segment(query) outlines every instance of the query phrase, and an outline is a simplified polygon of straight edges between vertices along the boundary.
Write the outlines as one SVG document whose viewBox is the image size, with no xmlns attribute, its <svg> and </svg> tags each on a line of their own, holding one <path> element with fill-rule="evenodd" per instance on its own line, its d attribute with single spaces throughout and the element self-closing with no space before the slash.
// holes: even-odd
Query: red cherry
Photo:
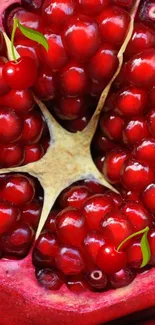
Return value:
<svg viewBox="0 0 155 325">
<path fill-rule="evenodd" d="M 125 144 L 134 145 L 142 140 L 148 136 L 149 136 L 149 132 L 147 124 L 145 118 L 132 118 L 131 120 L 124 125 L 123 136 L 123 140 Z"/>
<path fill-rule="evenodd" d="M 55 82 L 53 74 L 44 67 L 43 66 L 40 70 L 39 75 L 35 84 L 33 88 L 34 91 L 38 98 L 39 98 L 46 101 L 46 100 L 53 99 L 55 96 L 55 90 L 56 92 L 55 86 Z"/>
<path fill-rule="evenodd" d="M 41 137 L 43 131 L 44 123 L 41 113 L 36 111 L 35 111 L 28 113 L 24 118 L 24 126 L 21 140 L 24 144 L 29 145 L 30 143 L 30 145 L 35 143 L 38 142 Z"/>
<path fill-rule="evenodd" d="M 26 146 L 24 147 L 25 151 L 25 157 L 23 163 L 23 165 L 33 162 L 34 162 L 41 159 L 44 153 L 43 149 L 41 145 L 42 144 L 31 144 L 33 145 Z"/>
<path fill-rule="evenodd" d="M 39 221 L 41 215 L 42 207 L 41 203 L 36 201 L 32 201 L 32 202 L 25 204 L 21 209 L 22 214 L 21 217 L 21 222 L 29 224 L 35 231 L 38 225 Z"/>
<path fill-rule="evenodd" d="M 100 35 L 98 25 L 90 18 L 86 18 L 85 16 L 81 16 L 81 17 L 74 18 L 73 22 L 71 19 L 64 33 L 64 41 L 68 50 L 69 54 L 74 57 L 79 61 L 85 61 L 93 55 L 94 55 L 98 48 L 99 48 L 100 42 Z"/>
<path fill-rule="evenodd" d="M 2 234 L 9 231 L 12 226 L 14 225 L 16 221 L 20 219 L 21 215 L 20 210 L 16 207 L 11 204 L 12 203 L 6 202 L 0 202 L 0 234 Z"/>
<path fill-rule="evenodd" d="M 65 189 L 62 193 L 59 198 L 59 203 L 62 208 L 69 207 L 69 206 L 72 207 L 80 209 L 84 203 L 87 198 L 92 194 L 90 190 L 85 186 L 72 186 L 72 187 Z"/>
<path fill-rule="evenodd" d="M 142 193 L 142 200 L 147 209 L 153 213 L 155 213 L 155 184 L 153 183 L 151 184 L 150 184 L 146 187 Z"/>
<path fill-rule="evenodd" d="M 114 150 L 109 152 L 106 156 L 104 162 L 103 168 L 103 172 L 107 180 L 111 181 L 109 182 L 115 184 L 120 183 L 121 171 L 124 164 L 124 163 L 128 157 L 128 153 L 125 151 L 116 149 Z"/>
<path fill-rule="evenodd" d="M 3 68 L 3 76 L 7 83 L 10 88 L 18 90 L 22 90 L 33 86 L 35 83 L 37 79 L 37 68 L 35 60 L 29 57 L 20 57 L 22 58 L 18 59 L 17 63 L 13 61 L 8 61 Z M 21 77 L 22 74 L 22 79 Z"/>
<path fill-rule="evenodd" d="M 135 148 L 134 155 L 135 159 L 139 161 L 143 162 L 153 167 L 154 167 L 155 155 L 155 140 L 150 138 L 144 140 Z"/>
<path fill-rule="evenodd" d="M 148 185 L 154 181 L 155 177 L 153 168 L 145 164 L 142 164 L 132 160 L 130 160 L 126 163 L 125 164 L 124 168 L 122 171 L 122 182 L 123 186 L 130 190 L 139 191 L 143 189 Z"/>
<path fill-rule="evenodd" d="M 112 202 L 110 198 L 103 194 L 96 194 L 86 200 L 83 206 L 82 211 L 86 219 L 87 225 L 88 226 L 90 230 L 100 230 L 100 224 L 102 219 L 104 219 L 104 218 L 107 213 L 107 212 L 111 211 L 112 207 Z"/>
<path fill-rule="evenodd" d="M 80 117 L 86 110 L 84 99 L 81 97 L 70 98 L 60 97 L 57 105 L 55 109 L 56 115 L 60 118 L 64 120 L 73 120 Z"/>
<path fill-rule="evenodd" d="M 134 271 L 128 268 L 125 268 L 113 274 L 110 274 L 108 278 L 110 282 L 111 287 L 116 289 L 118 288 L 125 287 L 123 286 L 128 286 L 134 279 L 136 275 L 135 272 L 132 272 Z"/>
<path fill-rule="evenodd" d="M 35 192 L 34 185 L 31 178 L 18 174 L 14 175 L 9 175 L 3 183 L 0 191 L 0 195 L 3 200 L 8 201 L 17 205 L 20 206 L 27 203 L 31 202 L 34 196 Z"/>
<path fill-rule="evenodd" d="M 7 106 L 5 107 L 10 107 L 10 102 L 11 104 L 11 108 L 18 114 L 22 115 L 29 112 L 30 111 L 34 108 L 35 104 L 34 98 L 32 93 L 31 90 L 27 89 L 23 90 L 16 90 L 12 89 L 5 95 L 0 97 L 0 105 Z"/>
<path fill-rule="evenodd" d="M 110 240 L 116 248 L 121 244 L 123 240 L 130 236 L 133 232 L 134 229 L 132 225 L 122 212 L 115 210 L 117 211 L 114 211 L 107 213 L 105 217 L 102 218 L 101 224 L 100 231 L 102 231 L 103 237 L 107 239 L 108 240 Z"/>
<path fill-rule="evenodd" d="M 71 1 L 65 0 L 45 0 L 42 9 L 42 16 L 45 22 L 50 25 L 58 25 L 59 29 L 66 22 L 67 22 L 70 17 L 73 16 L 75 9 L 75 4 L 74 0 L 69 0 Z"/>
<path fill-rule="evenodd" d="M 0 147 L 0 166 L 5 168 L 10 167 L 14 167 L 19 166 L 23 163 L 25 155 L 25 153 L 24 149 L 21 145 L 15 144 L 9 145 L 4 145 Z"/>
<path fill-rule="evenodd" d="M 85 71 L 82 65 L 74 63 L 70 63 L 61 71 L 60 78 L 60 86 L 62 93 L 66 96 L 78 96 L 85 92 L 87 84 L 87 79 Z"/>
<path fill-rule="evenodd" d="M 63 246 L 59 251 L 59 252 L 56 257 L 56 265 L 64 274 L 69 275 L 77 275 L 83 271 L 85 267 L 85 263 L 83 258 L 79 250 L 77 249 Z"/>
<path fill-rule="evenodd" d="M 5 144 L 12 143 L 16 141 L 21 138 L 23 129 L 23 124 L 22 119 L 20 119 L 18 115 L 12 110 L 8 108 L 4 107 L 1 107 L 0 110 L 0 143 Z"/>
<path fill-rule="evenodd" d="M 105 244 L 105 245 L 101 247 L 98 253 L 97 258 L 97 264 L 100 268 L 102 270 L 106 273 L 114 273 L 119 271 L 123 268 L 126 267 L 127 261 L 127 257 L 125 252 L 116 250 L 115 247 L 108 245 Z"/>
<path fill-rule="evenodd" d="M 105 7 L 109 5 L 110 3 L 111 5 L 111 0 L 94 0 L 96 1 L 88 0 L 78 0 L 79 6 L 81 12 L 87 15 L 89 15 L 93 16 L 100 13 L 104 8 Z"/>
<path fill-rule="evenodd" d="M 36 272 L 36 276 L 39 283 L 42 286 L 49 290 L 59 290 L 63 284 L 64 283 L 64 279 L 60 272 L 54 270 L 48 269 L 47 268 L 45 269 L 37 270 Z"/>
<path fill-rule="evenodd" d="M 124 121 L 122 118 L 114 114 L 110 115 L 106 114 L 108 115 L 105 115 L 101 116 L 100 122 L 100 126 L 102 131 L 110 140 L 119 141 L 121 139 L 122 135 L 122 133 Z"/>
<path fill-rule="evenodd" d="M 84 240 L 84 249 L 85 251 L 91 259 L 95 262 L 96 262 L 96 258 L 99 250 L 105 243 L 105 241 L 103 237 L 100 233 L 93 231 L 89 233 L 88 233 Z"/>
<path fill-rule="evenodd" d="M 101 14 L 98 18 L 99 25 L 101 33 L 103 40 L 112 43 L 116 46 L 118 45 L 116 44 L 122 44 L 126 35 L 128 28 L 130 20 L 130 16 L 129 15 L 126 11 L 119 7 L 110 5 L 109 7 L 103 9 L 103 10 Z"/>
<path fill-rule="evenodd" d="M 124 215 L 129 219 L 131 223 L 134 227 L 136 232 L 143 229 L 148 226 L 150 227 L 152 223 L 152 217 L 144 207 L 142 204 L 138 203 L 131 202 L 127 202 L 121 209 L 122 209 Z"/>
<path fill-rule="evenodd" d="M 89 284 L 92 288 L 98 290 L 105 289 L 108 283 L 108 280 L 106 276 L 100 269 L 97 268 L 93 270 L 90 271 L 92 272 L 86 273 L 85 277 Z"/>
<path fill-rule="evenodd" d="M 66 208 L 59 213 L 56 218 L 56 225 L 57 233 L 59 237 L 64 244 L 70 245 L 77 246 L 77 247 L 81 245 L 85 237 L 86 233 L 86 224 L 85 219 L 81 212 L 73 208 Z"/>
<path fill-rule="evenodd" d="M 6 94 L 7 92 L 8 94 L 9 89 L 10 89 L 7 82 L 6 81 L 3 77 L 3 69 L 7 61 L 8 60 L 3 57 L 0 57 L 0 96 L 2 96 Z"/>
</svg>

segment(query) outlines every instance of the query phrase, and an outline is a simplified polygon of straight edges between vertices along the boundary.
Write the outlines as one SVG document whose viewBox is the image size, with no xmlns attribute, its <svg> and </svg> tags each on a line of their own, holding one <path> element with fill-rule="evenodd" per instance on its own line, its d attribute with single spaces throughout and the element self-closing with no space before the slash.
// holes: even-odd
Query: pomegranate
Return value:
<svg viewBox="0 0 155 325">
<path fill-rule="evenodd" d="M 52 320 L 52 325 L 90 325 L 105 324 L 124 316 L 137 320 L 136 313 L 154 306 L 155 256 L 155 172 L 154 168 L 155 146 L 155 8 L 153 1 L 125 0 L 2 0 L 0 6 L 0 255 L 0 318 L 3 325 L 50 325 Z"/>
</svg>

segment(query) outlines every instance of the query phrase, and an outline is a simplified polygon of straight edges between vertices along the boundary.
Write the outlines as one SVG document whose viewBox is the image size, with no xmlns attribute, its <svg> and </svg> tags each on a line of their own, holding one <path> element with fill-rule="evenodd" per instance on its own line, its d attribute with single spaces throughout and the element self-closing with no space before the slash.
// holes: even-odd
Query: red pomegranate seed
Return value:
<svg viewBox="0 0 155 325">
<path fill-rule="evenodd" d="M 23 124 L 22 120 L 14 111 L 10 109 L 5 107 L 1 107 L 0 110 L 0 143 L 3 144 L 7 144 L 12 143 L 16 141 L 21 138 L 23 129 Z"/>
<path fill-rule="evenodd" d="M 155 105 L 155 87 L 151 88 L 148 94 L 149 104 L 149 106 L 154 107 Z"/>
<path fill-rule="evenodd" d="M 36 244 L 35 249 L 40 252 L 39 253 L 42 257 L 43 260 L 46 259 L 53 261 L 56 257 L 58 253 L 59 249 L 59 242 L 55 235 L 49 232 L 44 232 L 46 233 L 41 234 Z"/>
<path fill-rule="evenodd" d="M 152 217 L 144 207 L 144 206 L 139 203 L 132 202 L 128 202 L 121 208 L 122 210 L 124 215 L 129 219 L 131 223 L 134 227 L 135 228 L 135 232 L 143 229 L 147 226 L 149 226 L 150 227 L 152 223 Z"/>
<path fill-rule="evenodd" d="M 141 245 L 140 243 L 141 239 L 137 239 L 133 240 L 129 247 L 128 247 L 126 251 L 127 255 L 128 264 L 132 267 L 135 268 L 140 268 L 142 263 L 143 258 L 142 254 Z"/>
<path fill-rule="evenodd" d="M 105 7 L 109 5 L 110 3 L 111 5 L 111 0 L 94 0 L 96 1 L 88 0 L 78 0 L 79 6 L 81 12 L 87 15 L 93 16 L 100 13 L 104 8 Z"/>
<path fill-rule="evenodd" d="M 144 22 L 147 26 L 155 28 L 154 27 L 154 5 L 155 5 L 153 0 L 148 0 L 150 1 L 145 0 L 144 2 L 140 3 L 140 7 L 139 8 L 137 17 L 140 21 Z"/>
<path fill-rule="evenodd" d="M 126 8 L 127 6 L 127 8 L 132 6 L 134 1 L 135 0 L 113 0 L 113 2 L 120 6 L 122 6 Z"/>
<path fill-rule="evenodd" d="M 3 58 L 5 57 L 0 57 L 0 96 L 2 96 L 6 94 L 7 92 L 8 94 L 9 89 L 10 89 L 7 83 L 3 77 L 3 66 L 4 68 L 6 61 L 7 63 L 7 59 Z"/>
<path fill-rule="evenodd" d="M 75 133 L 78 131 L 82 131 L 87 125 L 90 119 L 90 114 L 86 112 L 87 113 L 83 112 L 85 113 L 81 115 L 81 116 L 74 120 L 70 121 L 66 121 L 64 124 L 64 125 L 66 128 L 68 130 Z"/>
<path fill-rule="evenodd" d="M 70 245 L 77 246 L 77 247 L 81 245 L 85 237 L 86 233 L 86 224 L 85 219 L 81 212 L 73 208 L 66 208 L 59 213 L 56 218 L 56 225 L 57 233 L 61 241 L 65 244 Z"/>
<path fill-rule="evenodd" d="M 21 91 L 12 89 L 5 95 L 0 97 L 0 105 L 2 105 L 8 107 L 10 106 L 10 102 L 11 104 L 11 108 L 18 114 L 22 115 L 29 112 L 30 111 L 34 108 L 35 103 L 33 95 L 31 91 L 31 90 L 26 89 Z"/>
<path fill-rule="evenodd" d="M 40 10 L 43 3 L 43 0 L 32 0 L 34 1 L 28 0 L 23 0 L 21 1 L 23 6 L 23 7 L 30 11 L 38 13 L 39 9 Z"/>
<path fill-rule="evenodd" d="M 105 245 L 101 247 L 98 253 L 97 258 L 97 263 L 98 267 L 106 273 L 109 274 L 117 272 L 123 268 L 126 267 L 127 261 L 127 257 L 125 252 L 121 251 L 118 252 L 113 246 L 105 244 Z"/>
<path fill-rule="evenodd" d="M 113 192 L 110 190 L 108 191 L 106 191 L 106 196 L 110 198 L 112 201 L 115 207 L 115 208 L 119 208 L 121 206 L 122 202 L 123 199 L 121 195 Z"/>
<path fill-rule="evenodd" d="M 69 188 L 65 189 L 62 193 L 59 198 L 59 203 L 62 208 L 69 207 L 69 206 L 72 207 L 80 209 L 84 203 L 87 198 L 92 194 L 88 187 L 84 186 L 79 186 L 80 185 L 76 186 L 72 186 Z"/>
<path fill-rule="evenodd" d="M 39 283 L 41 285 L 47 289 L 50 290 L 59 290 L 63 284 L 64 283 L 64 279 L 60 272 L 54 270 L 48 269 L 41 269 L 36 271 L 36 276 Z"/>
<path fill-rule="evenodd" d="M 17 51 L 21 57 L 29 57 L 35 61 L 37 68 L 39 65 L 39 60 L 37 50 L 37 43 L 26 38 L 24 39 L 17 39 L 15 42 L 15 46 Z"/>
<path fill-rule="evenodd" d="M 46 101 L 55 97 L 55 91 L 56 93 L 55 84 L 54 75 L 44 67 L 43 66 L 40 70 L 39 75 L 35 84 L 33 88 L 34 91 L 37 97 L 41 99 Z"/>
<path fill-rule="evenodd" d="M 60 269 L 64 274 L 69 275 L 77 275 L 83 271 L 85 267 L 85 263 L 83 258 L 80 252 L 77 248 L 73 248 L 64 246 L 59 250 L 59 252 L 56 257 L 56 264 L 59 270 Z"/>
<path fill-rule="evenodd" d="M 62 27 L 68 20 L 68 19 L 74 15 L 76 2 L 73 0 L 67 1 L 69 0 L 45 0 L 43 5 L 42 8 L 42 16 L 45 22 L 48 24 L 52 27 L 58 25 L 58 28 L 62 28 Z"/>
<path fill-rule="evenodd" d="M 155 140 L 150 138 L 144 140 L 135 148 L 134 155 L 135 159 L 142 162 L 147 164 L 153 167 L 154 167 L 155 155 Z"/>
<path fill-rule="evenodd" d="M 89 190 L 94 194 L 101 194 L 105 193 L 106 189 L 103 185 L 99 184 L 97 181 L 93 180 L 94 181 L 90 180 L 83 180 L 85 181 L 81 181 L 80 184 L 88 187 Z"/>
<path fill-rule="evenodd" d="M 25 224 L 18 224 L 20 225 L 16 225 L 12 231 L 3 236 L 2 241 L 4 254 L 9 255 L 17 256 L 19 257 L 23 257 L 27 254 L 29 249 L 32 242 L 33 236 L 33 231 L 31 227 Z"/>
<path fill-rule="evenodd" d="M 151 257 L 149 263 L 150 264 L 154 266 L 155 264 L 155 229 L 153 228 L 149 231 L 148 236 L 149 245 L 151 252 Z"/>
<path fill-rule="evenodd" d="M 121 171 L 125 161 L 126 161 L 128 157 L 128 153 L 126 151 L 116 149 L 114 150 L 109 152 L 106 156 L 104 162 L 103 168 L 103 172 L 107 180 L 109 180 L 110 183 L 114 183 L 115 184 L 120 183 Z"/>
<path fill-rule="evenodd" d="M 20 145 L 16 144 L 9 144 L 11 145 L 6 145 L 0 146 L 0 166 L 5 168 L 10 167 L 15 167 L 20 165 L 23 163 L 25 154 L 24 148 Z"/>
<path fill-rule="evenodd" d="M 64 41 L 68 50 L 69 54 L 74 57 L 78 60 L 83 61 L 87 61 L 87 59 L 94 55 L 98 48 L 99 48 L 100 42 L 100 34 L 98 26 L 96 22 L 87 17 L 83 16 L 80 16 L 70 20 L 69 23 L 64 32 Z"/>
<path fill-rule="evenodd" d="M 85 277 L 89 284 L 92 288 L 98 290 L 105 289 L 108 283 L 108 280 L 105 274 L 99 269 L 95 269 L 93 270 L 89 273 L 86 274 Z"/>
<path fill-rule="evenodd" d="M 90 256 L 93 261 L 96 262 L 97 255 L 100 248 L 101 247 L 105 244 L 105 241 L 103 237 L 100 233 L 93 231 L 89 233 L 88 233 L 84 240 L 84 249 L 86 253 Z"/>
<path fill-rule="evenodd" d="M 111 141 L 104 136 L 100 130 L 95 136 L 94 140 L 93 141 L 95 148 L 99 150 L 100 151 L 105 152 L 111 149 L 115 149 L 116 148 L 116 144 L 112 141 Z"/>
<path fill-rule="evenodd" d="M 142 195 L 142 200 L 147 209 L 153 213 L 155 213 L 155 184 L 150 184 L 143 190 Z"/>
<path fill-rule="evenodd" d="M 139 191 L 145 188 L 148 184 L 153 182 L 155 177 L 154 174 L 154 169 L 148 165 L 144 164 L 142 164 L 133 160 L 129 160 L 126 164 L 125 162 L 125 166 L 122 172 L 122 183 L 124 187 L 132 191 Z"/>
<path fill-rule="evenodd" d="M 21 140 L 24 144 L 29 145 L 33 144 L 37 142 L 38 142 L 41 137 L 43 131 L 44 123 L 41 113 L 36 111 L 35 111 L 28 113 L 24 118 L 24 126 L 22 135 Z"/>
<path fill-rule="evenodd" d="M 0 234 L 2 234 L 9 231 L 12 226 L 14 225 L 16 221 L 20 219 L 21 215 L 20 210 L 16 207 L 11 204 L 12 203 L 6 202 L 0 202 Z"/>
<path fill-rule="evenodd" d="M 26 146 L 24 147 L 25 151 L 25 157 L 23 163 L 23 165 L 33 162 L 34 162 L 41 159 L 44 153 L 43 148 L 41 145 L 42 144 L 31 144 L 33 145 Z"/>
<path fill-rule="evenodd" d="M 67 282 L 67 284 L 66 284 L 69 290 L 75 293 L 80 293 L 84 292 L 89 289 L 89 287 L 86 281 L 83 276 L 77 275 L 79 276 L 72 276 L 68 277 Z"/>
<path fill-rule="evenodd" d="M 93 196 L 87 199 L 83 206 L 82 211 L 84 216 L 85 216 L 88 228 L 91 230 L 100 230 L 100 224 L 102 219 L 104 219 L 104 218 L 107 213 L 108 212 L 112 210 L 112 202 L 110 198 L 103 194 L 96 194 L 98 195 L 93 195 Z"/>
<path fill-rule="evenodd" d="M 18 174 L 14 175 L 11 175 L 6 178 L 3 183 L 0 192 L 0 196 L 3 200 L 8 201 L 17 205 L 20 206 L 27 203 L 31 202 L 35 194 L 34 184 L 31 178 Z"/>
<path fill-rule="evenodd" d="M 22 213 L 21 217 L 21 221 L 28 224 L 35 230 L 36 230 L 38 225 L 39 221 L 41 215 L 42 207 L 41 203 L 36 201 L 32 201 L 32 202 L 25 204 L 21 209 L 21 213 Z"/>
<path fill-rule="evenodd" d="M 121 139 L 123 127 L 124 121 L 122 118 L 114 114 L 110 115 L 103 115 L 100 120 L 100 126 L 102 131 L 110 140 L 119 141 Z"/>
<path fill-rule="evenodd" d="M 51 232 L 56 233 L 56 222 L 55 224 L 57 214 L 59 213 L 59 210 L 54 209 L 54 210 L 52 209 L 45 224 L 45 228 Z"/>
<path fill-rule="evenodd" d="M 138 118 L 138 117 L 132 119 L 124 125 L 123 135 L 123 139 L 124 143 L 130 145 L 134 145 L 142 140 L 148 136 L 149 136 L 149 132 L 145 118 Z"/>
<path fill-rule="evenodd" d="M 155 135 L 155 110 L 153 109 L 149 112 L 148 117 L 148 123 L 149 129 L 154 137 Z"/>
<path fill-rule="evenodd" d="M 114 288 L 116 289 L 119 288 L 126 286 L 128 286 L 134 279 L 136 275 L 134 271 L 128 268 L 124 268 L 126 269 L 121 269 L 121 270 L 113 274 L 110 274 L 109 277 L 110 285 Z"/>
<path fill-rule="evenodd" d="M 83 66 L 79 64 L 72 62 L 65 66 L 60 75 L 60 84 L 61 92 L 66 96 L 78 96 L 85 92 L 86 91 L 87 83 L 87 77 Z"/>
<path fill-rule="evenodd" d="M 128 13 L 126 11 L 119 7 L 110 5 L 110 6 L 104 9 L 98 19 L 98 21 L 101 33 L 103 40 L 109 42 L 113 44 L 117 47 L 117 44 L 122 44 L 126 35 L 128 28 L 129 23 L 130 21 L 130 17 Z"/>
<path fill-rule="evenodd" d="M 70 97 L 66 98 L 64 97 L 60 97 L 57 105 L 55 108 L 56 115 L 60 118 L 64 120 L 75 120 L 75 119 L 80 117 L 86 111 L 85 102 L 83 98 L 81 97 L 76 97 L 72 98 Z"/>
<path fill-rule="evenodd" d="M 125 200 L 126 202 L 126 200 L 129 201 L 139 202 L 140 200 L 140 193 L 136 191 L 129 191 L 123 188 L 121 191 L 122 195 Z"/>
<path fill-rule="evenodd" d="M 117 211 L 114 211 L 107 213 L 105 217 L 102 218 L 101 225 L 100 229 L 102 233 L 104 238 L 109 241 L 110 240 L 116 248 L 121 244 L 123 240 L 130 236 L 134 231 L 134 227 L 133 226 L 124 214 L 118 210 L 119 211 L 115 210 Z M 128 245 L 128 241 L 127 243 L 124 245 Z"/>
</svg>

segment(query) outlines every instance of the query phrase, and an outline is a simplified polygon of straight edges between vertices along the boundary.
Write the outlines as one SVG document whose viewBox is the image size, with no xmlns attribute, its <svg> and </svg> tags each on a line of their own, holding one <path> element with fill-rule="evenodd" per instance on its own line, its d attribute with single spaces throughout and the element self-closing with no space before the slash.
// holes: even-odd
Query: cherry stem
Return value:
<svg viewBox="0 0 155 325">
<path fill-rule="evenodd" d="M 139 231 L 134 233 L 121 242 L 119 246 L 117 247 L 117 251 L 119 251 L 124 244 L 129 240 L 133 238 L 138 235 L 145 233 L 148 233 L 149 229 L 148 225 L 147 227 Z"/>
<path fill-rule="evenodd" d="M 11 38 L 11 45 L 12 55 L 15 62 L 17 63 L 17 59 L 15 53 L 14 43 L 15 35 L 18 24 L 18 19 L 16 18 L 14 18 L 14 22 L 13 27 Z"/>
</svg>

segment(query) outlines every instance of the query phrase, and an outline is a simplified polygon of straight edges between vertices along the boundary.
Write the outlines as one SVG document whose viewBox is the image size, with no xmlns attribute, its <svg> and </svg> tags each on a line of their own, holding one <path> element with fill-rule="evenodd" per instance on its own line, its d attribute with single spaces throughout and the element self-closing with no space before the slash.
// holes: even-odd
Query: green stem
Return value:
<svg viewBox="0 0 155 325">
<path fill-rule="evenodd" d="M 15 62 L 17 63 L 17 59 L 15 54 L 14 43 L 15 35 L 18 24 L 18 22 L 17 18 L 14 18 L 14 22 L 13 27 L 11 38 L 11 45 L 12 55 Z"/>
<path fill-rule="evenodd" d="M 135 233 L 134 233 L 128 237 L 123 241 L 121 243 L 117 248 L 117 251 L 119 251 L 124 244 L 129 240 L 134 237 L 141 234 L 146 233 L 149 231 L 149 227 L 147 225 L 147 227 Z"/>
</svg>

